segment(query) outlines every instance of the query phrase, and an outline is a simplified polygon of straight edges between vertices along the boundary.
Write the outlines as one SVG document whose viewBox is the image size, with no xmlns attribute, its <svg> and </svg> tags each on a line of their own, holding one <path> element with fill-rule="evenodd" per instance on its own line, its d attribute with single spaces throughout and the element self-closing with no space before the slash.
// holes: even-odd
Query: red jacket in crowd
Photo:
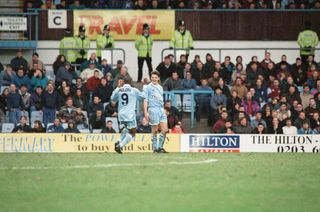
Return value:
<svg viewBox="0 0 320 212">
<path fill-rule="evenodd" d="M 96 76 L 94 76 L 90 77 L 87 81 L 87 84 L 86 85 L 87 91 L 92 92 L 93 92 L 100 83 L 101 81 L 100 79 L 95 77 Z"/>
</svg>

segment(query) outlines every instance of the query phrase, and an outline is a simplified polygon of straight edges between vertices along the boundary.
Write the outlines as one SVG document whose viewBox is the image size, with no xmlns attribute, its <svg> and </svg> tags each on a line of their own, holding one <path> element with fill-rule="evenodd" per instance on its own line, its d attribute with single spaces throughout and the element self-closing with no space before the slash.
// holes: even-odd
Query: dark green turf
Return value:
<svg viewBox="0 0 320 212">
<path fill-rule="evenodd" d="M 320 211 L 320 154 L 246 154 L 242 153 L 198 154 L 167 154 L 163 155 L 145 154 L 128 154 L 118 155 L 110 154 L 1 154 L 0 177 L 0 211 L 135 211 L 294 211 Z M 196 165 L 169 165 L 168 163 L 173 161 L 180 162 L 205 160 L 214 158 L 218 159 L 215 163 Z M 71 169 L 67 168 L 82 165 L 94 166 L 98 164 L 128 165 L 105 168 L 93 168 Z M 149 163 L 164 163 L 168 165 L 153 166 Z M 133 164 L 146 164 L 137 167 L 129 166 Z"/>
</svg>

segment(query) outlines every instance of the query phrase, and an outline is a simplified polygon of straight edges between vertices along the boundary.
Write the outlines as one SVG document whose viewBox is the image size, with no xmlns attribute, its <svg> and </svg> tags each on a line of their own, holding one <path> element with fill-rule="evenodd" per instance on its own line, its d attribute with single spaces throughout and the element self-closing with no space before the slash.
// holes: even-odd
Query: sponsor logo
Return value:
<svg viewBox="0 0 320 212">
<path fill-rule="evenodd" d="M 231 136 L 225 135 L 190 135 L 189 138 L 189 151 L 192 152 L 239 152 L 240 150 L 240 136 L 234 135 L 229 135 Z"/>
</svg>

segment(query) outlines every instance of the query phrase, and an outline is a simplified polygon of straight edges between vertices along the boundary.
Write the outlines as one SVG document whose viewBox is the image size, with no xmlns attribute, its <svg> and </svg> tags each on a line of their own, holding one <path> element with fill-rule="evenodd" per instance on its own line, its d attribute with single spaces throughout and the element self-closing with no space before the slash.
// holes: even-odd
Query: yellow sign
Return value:
<svg viewBox="0 0 320 212">
<path fill-rule="evenodd" d="M 22 133 L 16 134 L 12 134 L 1 134 L 0 139 L 0 153 L 46 153 L 69 152 L 77 153 L 96 152 L 114 152 L 114 145 L 121 134 L 66 134 L 54 133 L 38 134 Z M 130 143 L 124 147 L 124 152 L 152 152 L 151 138 L 151 134 L 137 134 L 135 138 Z M 165 142 L 164 147 L 168 152 L 180 152 L 180 135 L 176 134 L 168 134 Z"/>
<path fill-rule="evenodd" d="M 84 25 L 86 28 L 86 34 L 91 40 L 95 40 L 98 34 L 102 33 L 104 25 L 108 24 L 111 30 L 111 34 L 115 40 L 135 40 L 137 36 L 142 33 L 142 27 L 144 23 L 149 24 L 150 28 L 150 32 L 155 40 L 170 40 L 175 28 L 175 15 L 174 11 L 167 11 L 159 10 L 145 11 L 121 10 L 117 11 L 101 10 L 76 10 L 73 12 L 74 26 L 74 33 L 78 35 L 78 30 L 80 25 Z"/>
</svg>

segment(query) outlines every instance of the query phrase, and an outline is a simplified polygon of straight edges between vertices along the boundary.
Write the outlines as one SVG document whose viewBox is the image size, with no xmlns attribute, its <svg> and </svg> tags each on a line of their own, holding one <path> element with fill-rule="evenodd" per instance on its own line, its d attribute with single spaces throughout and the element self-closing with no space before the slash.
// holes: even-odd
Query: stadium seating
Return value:
<svg viewBox="0 0 320 212">
<path fill-rule="evenodd" d="M 31 116 L 30 120 L 32 125 L 34 122 L 34 121 L 39 120 L 41 122 L 43 122 L 43 112 L 41 111 L 33 111 L 31 112 Z"/>
<path fill-rule="evenodd" d="M 2 126 L 2 131 L 0 132 L 5 133 L 11 133 L 15 126 L 13 123 L 3 123 Z"/>
</svg>

